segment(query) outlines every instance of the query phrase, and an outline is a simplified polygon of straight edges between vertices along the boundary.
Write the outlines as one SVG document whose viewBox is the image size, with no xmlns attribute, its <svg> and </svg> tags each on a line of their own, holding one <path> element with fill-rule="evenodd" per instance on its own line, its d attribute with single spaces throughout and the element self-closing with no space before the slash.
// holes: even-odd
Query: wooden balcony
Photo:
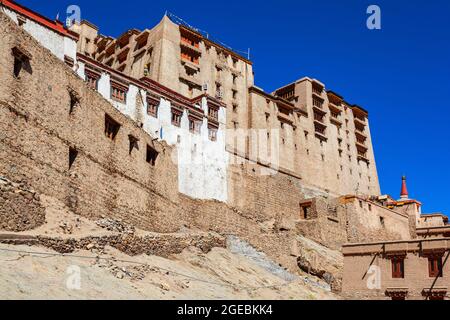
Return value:
<svg viewBox="0 0 450 320">
<path fill-rule="evenodd" d="M 327 128 L 327 127 L 323 121 L 315 119 L 314 122 L 315 127 L 320 129 L 324 129 L 323 130 Z"/>
<path fill-rule="evenodd" d="M 369 159 L 365 156 L 361 155 L 358 154 L 357 156 L 357 160 L 360 161 L 362 161 L 368 164 L 370 163 Z"/>
<path fill-rule="evenodd" d="M 320 106 L 313 105 L 313 109 L 315 113 L 316 112 L 322 115 L 326 115 L 328 113 L 322 108 L 324 107 L 318 107 Z"/>
<path fill-rule="evenodd" d="M 365 129 L 363 126 L 362 128 L 359 126 L 355 126 L 355 133 L 362 134 L 363 136 L 367 136 L 365 134 Z"/>
<path fill-rule="evenodd" d="M 355 131 L 355 135 L 357 138 L 358 140 L 358 138 L 363 139 L 367 139 L 367 135 L 363 132 L 356 130 Z"/>
<path fill-rule="evenodd" d="M 181 46 L 188 50 L 193 51 L 193 52 L 199 54 L 200 56 L 202 52 L 201 49 L 185 41 L 180 41 L 180 46 Z"/>
<path fill-rule="evenodd" d="M 328 139 L 324 134 L 319 132 L 315 132 L 315 137 L 322 141 L 327 141 Z"/>
<path fill-rule="evenodd" d="M 341 123 L 343 122 L 338 119 L 340 118 L 335 117 L 331 116 L 333 117 L 330 117 L 330 122 L 335 125 L 339 127 L 341 127 L 343 123 Z"/>
<path fill-rule="evenodd" d="M 356 117 L 354 118 L 355 126 L 357 125 L 364 126 L 366 125 L 366 121 L 365 120 L 358 117 Z"/>
<path fill-rule="evenodd" d="M 181 61 L 182 65 L 194 72 L 196 72 L 200 71 L 200 69 L 199 65 L 193 62 L 187 58 L 183 57 L 181 57 Z"/>
<path fill-rule="evenodd" d="M 355 144 L 356 144 L 356 146 L 358 154 L 359 155 L 363 156 L 366 155 L 366 154 L 368 150 L 367 146 L 364 145 L 357 141 Z"/>
<path fill-rule="evenodd" d="M 325 134 L 326 134 L 326 125 L 316 120 L 314 122 L 315 132 L 315 136 L 321 140 L 322 141 L 327 141 L 328 139 Z"/>
</svg>

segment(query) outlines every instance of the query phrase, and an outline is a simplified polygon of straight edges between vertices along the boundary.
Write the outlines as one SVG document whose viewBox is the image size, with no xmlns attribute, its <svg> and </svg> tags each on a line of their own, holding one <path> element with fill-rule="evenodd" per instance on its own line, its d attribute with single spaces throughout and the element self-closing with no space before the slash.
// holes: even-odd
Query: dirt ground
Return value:
<svg viewBox="0 0 450 320">
<path fill-rule="evenodd" d="M 25 246 L 0 245 L 0 299 L 336 299 L 336 295 L 310 284 L 303 276 L 292 282 L 287 282 L 255 265 L 245 258 L 231 253 L 227 249 L 217 248 L 206 254 L 195 248 L 190 248 L 168 259 L 155 256 L 143 256 L 131 257 L 109 247 L 100 257 L 90 251 L 78 251 L 66 257 L 47 249 Z"/>
<path fill-rule="evenodd" d="M 63 254 L 41 245 L 10 244 L 0 243 L 0 299 L 193 299 L 285 299 L 339 299 L 330 290 L 328 284 L 316 277 L 305 274 L 292 275 L 267 259 L 263 253 L 256 253 L 257 259 L 241 254 L 234 249 L 214 247 L 207 253 L 196 247 L 188 247 L 178 254 L 171 254 L 166 257 L 146 254 L 131 256 L 108 245 L 103 247 L 93 246 Z M 35 237 L 53 237 L 61 239 L 80 239 L 84 237 L 98 237 L 129 233 L 143 237 L 155 234 L 136 229 L 121 222 L 105 219 L 94 221 L 73 214 L 65 206 L 54 199 L 42 196 L 41 200 L 46 208 L 45 224 L 33 230 L 8 234 Z M 194 232 L 186 229 L 186 233 Z"/>
</svg>

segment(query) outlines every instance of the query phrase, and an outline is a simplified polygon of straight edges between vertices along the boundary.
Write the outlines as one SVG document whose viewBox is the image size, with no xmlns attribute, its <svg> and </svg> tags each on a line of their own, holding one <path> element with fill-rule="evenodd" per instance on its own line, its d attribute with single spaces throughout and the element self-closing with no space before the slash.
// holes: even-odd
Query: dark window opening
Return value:
<svg viewBox="0 0 450 320">
<path fill-rule="evenodd" d="M 27 71 L 27 72 L 31 74 L 32 72 L 30 61 L 31 57 L 32 56 L 23 49 L 24 48 L 14 47 L 12 50 L 12 54 L 14 57 L 14 67 L 13 71 L 14 73 L 14 77 L 18 78 L 22 70 L 22 69 Z"/>
<path fill-rule="evenodd" d="M 400 278 L 404 278 L 404 259 L 402 258 L 394 257 L 396 258 L 392 258 L 391 262 L 392 268 L 392 278 L 396 278 L 396 279 Z"/>
<path fill-rule="evenodd" d="M 27 21 L 25 17 L 17 15 L 19 16 L 17 16 L 18 24 L 19 26 L 23 26 Z"/>
<path fill-rule="evenodd" d="M 120 124 L 107 115 L 105 115 L 105 135 L 112 140 L 116 140 L 115 139 L 120 128 Z"/>
<path fill-rule="evenodd" d="M 441 277 L 443 276 L 442 267 L 442 257 L 430 257 L 428 258 L 429 272 L 429 277 L 434 278 Z"/>
<path fill-rule="evenodd" d="M 139 151 L 139 147 L 138 143 L 139 139 L 131 135 L 129 135 L 129 154 L 131 155 L 132 152 L 135 147 L 137 151 L 138 149 Z"/>
<path fill-rule="evenodd" d="M 14 75 L 17 79 L 19 77 L 21 69 L 22 69 L 22 60 L 18 59 L 20 58 L 15 57 L 14 60 Z"/>
<path fill-rule="evenodd" d="M 301 204 L 301 218 L 306 220 L 311 218 L 311 203 L 303 203 L 305 204 Z"/>
<path fill-rule="evenodd" d="M 69 147 L 69 169 L 71 169 L 77 157 L 78 153 L 78 152 L 75 148 L 71 147 Z"/>
<path fill-rule="evenodd" d="M 379 217 L 380 223 L 383 228 L 385 226 L 384 217 Z"/>
<path fill-rule="evenodd" d="M 149 163 L 153 166 L 155 166 L 156 161 L 159 153 L 153 148 L 147 145 L 146 160 Z"/>
<path fill-rule="evenodd" d="M 310 216 L 310 211 L 311 207 L 309 206 L 304 206 L 303 208 L 302 206 L 302 211 L 303 219 L 308 219 Z"/>
<path fill-rule="evenodd" d="M 79 99 L 76 94 L 75 92 L 69 91 L 70 99 L 70 108 L 69 113 L 72 113 L 76 106 L 77 107 L 79 104 Z"/>
</svg>

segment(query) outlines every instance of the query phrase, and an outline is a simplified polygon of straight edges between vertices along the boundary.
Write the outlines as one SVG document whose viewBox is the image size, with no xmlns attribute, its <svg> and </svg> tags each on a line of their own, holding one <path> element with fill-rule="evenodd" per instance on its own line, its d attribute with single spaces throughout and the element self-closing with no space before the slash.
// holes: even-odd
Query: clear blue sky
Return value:
<svg viewBox="0 0 450 320">
<path fill-rule="evenodd" d="M 76 4 L 81 7 L 82 17 L 99 26 L 102 34 L 116 36 L 131 28 L 143 29 L 154 26 L 167 10 L 179 16 L 194 26 L 207 31 L 216 38 L 236 49 L 251 49 L 254 65 L 256 84 L 268 91 L 304 76 L 314 77 L 325 83 L 327 88 L 339 93 L 349 102 L 360 105 L 369 111 L 372 135 L 382 192 L 398 198 L 402 174 L 407 175 L 410 196 L 423 201 L 425 212 L 443 211 L 449 215 L 450 145 L 449 137 L 450 103 L 450 0 L 411 1 L 401 0 L 376 0 L 372 2 L 356 0 L 338 1 L 333 0 L 221 1 L 202 0 L 190 1 L 162 1 L 132 0 L 124 1 L 88 0 L 67 1 L 17 0 L 21 3 L 53 19 L 59 11 L 63 21 L 68 4 Z M 366 28 L 366 8 L 372 4 L 380 5 L 382 15 L 382 30 L 372 32 Z"/>
</svg>

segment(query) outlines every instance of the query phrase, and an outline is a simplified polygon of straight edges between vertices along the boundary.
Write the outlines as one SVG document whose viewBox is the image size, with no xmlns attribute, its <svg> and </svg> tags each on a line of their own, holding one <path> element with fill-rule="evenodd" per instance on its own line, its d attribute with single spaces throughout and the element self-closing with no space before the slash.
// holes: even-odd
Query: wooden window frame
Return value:
<svg viewBox="0 0 450 320">
<path fill-rule="evenodd" d="M 175 126 L 180 127 L 181 125 L 182 111 L 177 109 L 172 108 L 171 113 L 171 124 Z"/>
<path fill-rule="evenodd" d="M 405 272 L 404 263 L 405 257 L 397 257 L 397 256 L 391 258 L 391 265 L 392 275 L 391 275 L 393 279 L 404 279 L 405 277 Z"/>
<path fill-rule="evenodd" d="M 321 109 L 323 108 L 323 103 L 325 103 L 321 100 L 317 98 L 313 97 L 313 106 L 314 106 Z"/>
<path fill-rule="evenodd" d="M 427 256 L 428 261 L 428 265 L 429 277 L 432 278 L 438 278 L 443 277 L 443 269 L 442 256 L 437 255 Z"/>
<path fill-rule="evenodd" d="M 312 214 L 312 201 L 308 201 L 306 202 L 300 203 L 301 214 L 301 218 L 305 220 L 309 220 L 312 219 L 311 212 Z"/>
<path fill-rule="evenodd" d="M 302 218 L 305 220 L 311 219 L 310 214 L 311 214 L 311 210 L 312 206 L 310 205 L 306 205 L 301 207 L 302 211 L 301 214 L 302 212 Z"/>
<path fill-rule="evenodd" d="M 209 106 L 208 109 L 208 116 L 213 119 L 216 120 L 218 120 L 218 117 L 219 109 Z"/>
<path fill-rule="evenodd" d="M 126 103 L 127 97 L 128 87 L 125 86 L 118 83 L 112 82 L 111 83 L 111 93 L 110 93 L 112 101 L 113 100 L 122 103 Z"/>
<path fill-rule="evenodd" d="M 200 134 L 201 132 L 202 121 L 199 119 L 193 117 L 189 117 L 189 131 L 192 133 L 196 134 Z"/>
<path fill-rule="evenodd" d="M 155 99 L 153 99 L 147 98 L 147 114 L 156 118 L 158 117 L 159 103 L 159 101 Z"/>
<path fill-rule="evenodd" d="M 98 80 L 100 79 L 100 75 L 91 71 L 87 70 L 86 69 L 85 74 L 86 82 L 90 88 L 94 90 L 98 90 Z"/>
</svg>

